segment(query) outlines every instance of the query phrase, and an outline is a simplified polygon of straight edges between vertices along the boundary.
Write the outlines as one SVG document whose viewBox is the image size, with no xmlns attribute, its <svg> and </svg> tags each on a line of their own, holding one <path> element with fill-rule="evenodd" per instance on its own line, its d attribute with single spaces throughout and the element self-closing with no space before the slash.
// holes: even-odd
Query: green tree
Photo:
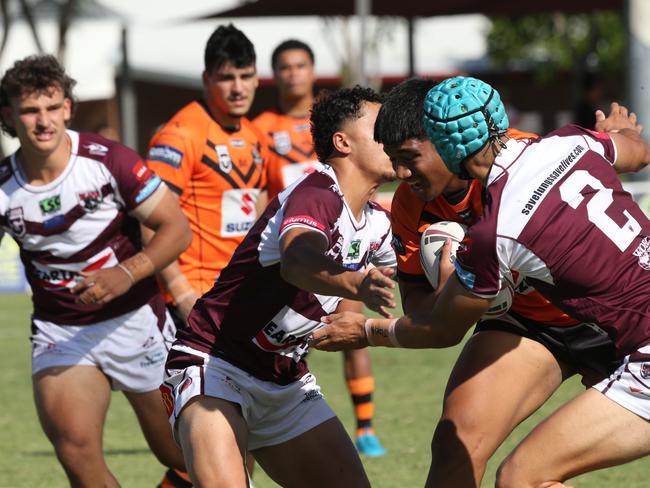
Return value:
<svg viewBox="0 0 650 488">
<path fill-rule="evenodd" d="M 601 11 L 588 13 L 569 15 L 561 13 L 530 15 L 519 17 L 492 17 L 492 25 L 487 37 L 488 45 L 488 55 L 496 67 L 511 69 L 533 69 L 541 79 L 550 79 L 558 71 L 575 71 L 579 75 L 589 71 L 610 72 L 619 72 L 623 69 L 625 61 L 626 39 L 622 12 Z"/>
</svg>

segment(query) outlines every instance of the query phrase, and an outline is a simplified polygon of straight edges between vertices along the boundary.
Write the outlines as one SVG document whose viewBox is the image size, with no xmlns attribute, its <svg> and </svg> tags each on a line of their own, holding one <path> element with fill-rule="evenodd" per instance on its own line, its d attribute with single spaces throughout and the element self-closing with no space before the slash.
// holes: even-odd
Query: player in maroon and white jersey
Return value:
<svg viewBox="0 0 650 488">
<path fill-rule="evenodd" d="M 390 222 L 388 213 L 369 199 L 380 184 L 394 178 L 392 167 L 381 146 L 372 140 L 373 126 L 382 98 L 370 89 L 358 87 L 324 95 L 312 108 L 312 129 L 318 158 L 327 164 L 322 172 L 310 174 L 275 197 L 244 240 L 212 289 L 198 301 L 188 319 L 188 328 L 180 331 L 167 360 L 167 377 L 161 388 L 175 433 L 183 449 L 193 480 L 203 486 L 246 486 L 243 454 L 248 449 L 267 473 L 281 486 L 369 486 L 357 452 L 338 419 L 328 406 L 306 364 L 307 338 L 320 324 L 321 317 L 335 310 L 342 297 L 362 301 L 373 309 L 389 317 L 388 308 L 394 307 L 392 274 L 396 259 L 390 243 Z"/>
<path fill-rule="evenodd" d="M 20 149 L 0 163 L 0 221 L 2 232 L 10 234 L 20 247 L 22 259 L 33 294 L 32 337 L 32 373 L 35 401 L 41 424 L 73 486 L 120 486 L 106 465 L 102 450 L 102 431 L 112 389 L 122 390 L 135 410 L 147 440 L 160 462 L 182 469 L 183 458 L 171 435 L 157 389 L 162 376 L 164 359 L 175 330 L 151 274 L 172 262 L 189 242 L 189 227 L 177 203 L 132 150 L 96 135 L 65 130 L 73 112 L 72 81 L 53 56 L 32 56 L 16 62 L 4 75 L 0 84 L 0 109 L 2 129 L 20 140 Z M 143 250 L 139 241 L 139 223 L 155 231 L 151 241 Z"/>
<path fill-rule="evenodd" d="M 497 475 L 497 487 L 561 487 L 566 479 L 588 471 L 629 461 L 650 454 L 650 302 L 646 299 L 650 288 L 650 222 L 622 187 L 616 172 L 636 171 L 650 162 L 650 148 L 640 136 L 636 116 L 614 102 L 609 115 L 597 112 L 596 132 L 570 125 L 542 137 L 525 140 L 509 139 L 506 134 L 507 120 L 497 92 L 484 82 L 471 78 L 458 77 L 443 81 L 428 93 L 425 114 L 428 134 L 448 168 L 457 175 L 470 175 L 485 184 L 487 193 L 482 219 L 472 227 L 460 248 L 453 273 L 442 287 L 430 314 L 391 320 L 369 320 L 349 314 L 326 318 L 332 324 L 315 333 L 313 340 L 328 350 L 372 344 L 408 347 L 445 347 L 459 342 L 469 327 L 487 310 L 490 299 L 504 286 L 513 286 L 516 275 L 523 276 L 554 304 L 580 321 L 594 323 L 612 339 L 620 365 L 617 371 L 563 406 L 535 429 L 502 464 Z M 450 271 L 448 242 L 441 258 L 441 273 Z"/>
<path fill-rule="evenodd" d="M 569 376 L 581 374 L 585 383 L 596 374 L 607 375 L 617 368 L 612 341 L 594 325 L 579 323 L 551 304 L 523 281 L 515 293 L 511 309 L 504 315 L 479 321 L 456 361 L 445 388 L 442 412 L 431 442 L 432 456 L 428 482 L 437 487 L 463 487 L 470 478 L 478 488 L 481 484 L 488 461 L 517 425 L 541 406 Z M 426 134 L 423 118 L 425 97 L 436 81 L 415 78 L 402 82 L 389 92 L 378 115 L 375 127 L 375 139 L 383 144 L 402 183 L 393 197 L 391 212 L 393 240 L 398 262 L 397 277 L 405 314 L 429 309 L 435 298 L 434 289 L 426 277 L 420 258 L 421 235 L 431 223 L 450 220 L 470 226 L 482 215 L 483 188 L 477 180 L 462 180 L 449 171 Z M 507 135 L 514 140 L 535 138 L 535 134 L 523 133 L 510 128 Z"/>
</svg>

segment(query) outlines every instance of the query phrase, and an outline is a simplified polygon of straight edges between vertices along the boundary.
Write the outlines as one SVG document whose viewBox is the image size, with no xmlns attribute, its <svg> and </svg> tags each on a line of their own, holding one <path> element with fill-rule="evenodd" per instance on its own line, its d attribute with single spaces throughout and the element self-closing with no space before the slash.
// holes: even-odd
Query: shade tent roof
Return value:
<svg viewBox="0 0 650 488">
<path fill-rule="evenodd" d="M 548 0 L 524 3 L 520 0 L 437 0 L 433 1 L 413 0 L 371 0 L 370 14 L 378 16 L 422 17 L 476 13 L 491 15 L 521 15 L 552 11 L 561 11 L 567 13 L 584 12 L 594 10 L 615 10 L 622 9 L 624 0 Z M 306 16 L 310 15 L 329 16 L 347 16 L 355 14 L 355 0 L 332 0 L 313 2 L 301 0 L 257 0 L 231 9 L 207 15 L 203 18 L 268 16 Z"/>
</svg>

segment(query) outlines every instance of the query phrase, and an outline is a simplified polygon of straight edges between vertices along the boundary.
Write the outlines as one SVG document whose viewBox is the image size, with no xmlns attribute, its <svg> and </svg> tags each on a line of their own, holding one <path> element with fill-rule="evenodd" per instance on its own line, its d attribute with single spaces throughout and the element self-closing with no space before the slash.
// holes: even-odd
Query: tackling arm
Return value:
<svg viewBox="0 0 650 488">
<path fill-rule="evenodd" d="M 391 277 L 395 271 L 391 268 L 372 268 L 366 273 L 349 270 L 326 255 L 327 245 L 327 240 L 322 234 L 305 228 L 295 228 L 287 231 L 280 240 L 281 260 L 281 272 L 283 279 L 295 286 L 315 293 L 363 301 L 368 307 L 387 316 L 391 315 L 384 309 L 396 307 L 393 294 L 390 290 L 396 286 Z"/>
</svg>

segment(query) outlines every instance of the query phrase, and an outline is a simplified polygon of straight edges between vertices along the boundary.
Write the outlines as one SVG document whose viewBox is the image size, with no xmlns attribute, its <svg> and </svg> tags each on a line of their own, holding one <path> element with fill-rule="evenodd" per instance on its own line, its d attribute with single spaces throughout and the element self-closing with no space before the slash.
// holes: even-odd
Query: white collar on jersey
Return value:
<svg viewBox="0 0 650 488">
<path fill-rule="evenodd" d="M 505 146 L 497 155 L 490 169 L 487 180 L 487 186 L 491 185 L 497 180 L 508 172 L 508 170 L 522 152 L 528 145 L 527 140 L 517 139 L 511 139 L 506 142 Z"/>
</svg>

